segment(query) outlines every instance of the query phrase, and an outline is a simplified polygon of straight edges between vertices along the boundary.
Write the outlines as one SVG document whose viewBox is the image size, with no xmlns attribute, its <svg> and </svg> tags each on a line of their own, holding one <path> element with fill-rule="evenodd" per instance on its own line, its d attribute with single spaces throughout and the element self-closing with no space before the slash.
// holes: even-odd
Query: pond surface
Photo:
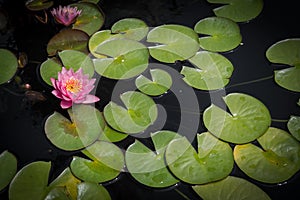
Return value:
<svg viewBox="0 0 300 200">
<path fill-rule="evenodd" d="M 52 88 L 46 85 L 38 75 L 39 64 L 47 59 L 46 46 L 49 40 L 58 30 L 50 23 L 44 24 L 35 19 L 32 13 L 25 8 L 22 1 L 0 0 L 0 11 L 4 10 L 9 18 L 9 24 L 0 33 L 0 48 L 9 48 L 16 53 L 25 52 L 30 62 L 23 69 L 19 69 L 16 76 L 20 77 L 19 82 L 15 81 L 0 86 L 0 151 L 9 150 L 18 158 L 18 169 L 33 161 L 41 160 L 52 162 L 52 169 L 50 179 L 54 178 L 69 165 L 73 155 L 82 155 L 78 152 L 69 152 L 58 149 L 47 139 L 44 130 L 44 123 L 47 117 L 55 111 L 64 112 L 59 106 L 59 101 L 51 93 Z M 266 50 L 276 42 L 288 38 L 296 38 L 300 36 L 300 29 L 299 22 L 300 16 L 295 1 L 283 1 L 279 3 L 269 0 L 265 0 L 264 9 L 258 17 L 247 23 L 239 24 L 244 43 L 232 52 L 223 53 L 233 64 L 235 68 L 229 84 L 226 87 L 226 93 L 239 92 L 248 94 L 261 100 L 269 109 L 273 120 L 271 126 L 287 130 L 286 123 L 279 120 L 288 120 L 291 115 L 300 115 L 300 108 L 296 104 L 300 97 L 299 93 L 290 91 L 278 86 L 272 78 L 268 78 L 273 75 L 273 70 L 282 68 L 282 66 L 272 65 L 265 57 Z M 150 0 L 131 1 L 113 0 L 102 0 L 99 4 L 106 16 L 105 24 L 101 29 L 108 29 L 119 19 L 131 17 L 139 18 L 147 23 L 150 28 L 164 24 L 181 24 L 192 28 L 201 19 L 215 15 L 212 11 L 215 6 L 203 0 L 168 0 L 164 1 Z M 142 185 L 133 179 L 129 173 L 122 173 L 116 180 L 104 184 L 113 199 L 150 199 L 160 200 L 165 199 L 185 199 L 180 193 L 184 194 L 188 199 L 200 199 L 187 183 L 180 183 L 175 186 L 164 189 L 153 189 Z M 264 184 L 248 178 L 236 165 L 231 174 L 246 179 L 260 187 L 273 199 L 300 199 L 300 172 L 283 184 Z M 176 111 L 178 104 L 173 94 L 167 94 L 154 100 L 168 108 L 168 118 L 164 128 L 176 131 L 180 122 L 180 113 Z M 104 78 L 98 83 L 97 93 L 101 100 L 96 106 L 101 110 L 109 101 L 115 82 Z M 199 103 L 199 108 L 201 112 L 210 105 L 212 96 L 208 93 L 199 90 L 195 90 Z M 134 141 L 133 137 L 117 145 L 125 148 Z M 180 72 L 181 62 L 169 65 Z M 30 84 L 32 93 L 25 93 L 24 84 Z M 7 189 L 0 193 L 0 199 L 7 199 Z M 212 93 L 214 98 L 220 98 L 224 91 Z M 201 122 L 198 129 L 199 133 L 206 130 Z M 251 81 L 266 78 L 265 80 L 255 82 Z M 68 0 L 58 1 L 65 4 Z M 131 80 L 124 82 L 129 85 Z"/>
</svg>

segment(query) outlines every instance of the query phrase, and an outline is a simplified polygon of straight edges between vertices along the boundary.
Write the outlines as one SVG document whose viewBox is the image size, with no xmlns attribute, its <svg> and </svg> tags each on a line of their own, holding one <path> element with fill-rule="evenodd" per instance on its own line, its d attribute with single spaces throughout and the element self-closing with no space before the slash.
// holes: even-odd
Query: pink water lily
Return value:
<svg viewBox="0 0 300 200">
<path fill-rule="evenodd" d="M 65 109 L 71 107 L 73 103 L 83 104 L 87 104 L 96 102 L 100 100 L 99 98 L 93 95 L 89 94 L 92 90 L 94 88 L 94 84 L 96 80 L 97 79 L 89 79 L 89 75 L 84 75 L 83 72 L 82 68 L 79 68 L 75 73 L 71 67 L 68 71 L 65 67 L 63 67 L 61 72 L 58 72 L 58 79 L 51 78 L 52 85 L 56 89 L 52 91 L 53 95 L 62 100 L 60 104 L 63 109 Z"/>
<path fill-rule="evenodd" d="M 77 10 L 77 7 L 66 6 L 62 7 L 61 4 L 58 8 L 54 8 L 51 12 L 51 13 L 58 23 L 62 24 L 66 26 L 68 26 L 73 23 L 75 22 L 76 18 L 80 15 L 82 11 L 81 10 Z"/>
</svg>

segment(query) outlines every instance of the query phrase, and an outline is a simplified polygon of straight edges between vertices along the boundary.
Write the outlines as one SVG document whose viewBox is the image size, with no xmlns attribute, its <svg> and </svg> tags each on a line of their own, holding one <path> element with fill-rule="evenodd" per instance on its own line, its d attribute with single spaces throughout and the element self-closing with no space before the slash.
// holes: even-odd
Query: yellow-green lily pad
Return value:
<svg viewBox="0 0 300 200">
<path fill-rule="evenodd" d="M 18 61 L 15 55 L 10 51 L 6 49 L 1 49 L 0 47 L 0 61 L 1 59 L 0 66 L 0 84 L 2 84 L 10 80 L 15 74 L 17 70 L 18 66 Z"/>
<path fill-rule="evenodd" d="M 111 200 L 111 197 L 109 193 L 105 188 L 104 186 L 94 183 L 84 182 L 79 184 L 78 185 L 78 195 L 77 200 Z"/>
<path fill-rule="evenodd" d="M 6 187 L 8 185 L 15 175 L 17 171 L 17 160 L 15 156 L 13 154 L 6 150 L 0 154 L 0 191 Z"/>
<path fill-rule="evenodd" d="M 288 129 L 293 136 L 299 141 L 300 141 L 300 117 L 298 116 L 291 116 L 287 124 Z"/>
</svg>

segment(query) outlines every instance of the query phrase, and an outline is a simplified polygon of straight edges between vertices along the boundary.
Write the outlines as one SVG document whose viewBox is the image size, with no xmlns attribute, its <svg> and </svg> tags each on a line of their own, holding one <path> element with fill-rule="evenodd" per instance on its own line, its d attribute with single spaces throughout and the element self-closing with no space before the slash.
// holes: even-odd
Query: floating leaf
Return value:
<svg viewBox="0 0 300 200">
<path fill-rule="evenodd" d="M 32 11 L 36 11 L 45 10 L 51 7 L 52 5 L 53 7 L 53 1 L 45 0 L 28 0 L 25 4 L 26 8 Z"/>
<path fill-rule="evenodd" d="M 148 66 L 149 53 L 147 47 L 137 41 L 125 39 L 115 39 L 113 40 L 108 40 L 98 45 L 95 51 L 98 54 L 106 56 L 105 58 L 94 59 L 94 63 L 96 72 L 103 76 L 113 79 L 126 79 L 131 78 L 138 75 L 144 71 Z"/>
<path fill-rule="evenodd" d="M 143 21 L 139 19 L 133 18 L 124 18 L 126 19 L 122 19 L 113 24 L 112 28 L 111 26 L 112 33 L 117 33 L 122 34 L 125 38 L 134 40 L 139 41 L 143 39 L 147 34 L 149 29 L 146 23 Z"/>
<path fill-rule="evenodd" d="M 112 101 L 107 104 L 104 109 L 104 115 L 106 120 L 111 127 L 121 132 L 135 134 L 133 133 L 138 133 L 143 131 L 152 124 L 156 120 L 158 112 L 155 102 L 151 98 L 146 95 L 139 92 L 131 91 L 123 93 L 120 97 L 125 106 L 125 108 L 116 104 Z"/>
<path fill-rule="evenodd" d="M 291 39 L 287 39 L 277 42 L 267 49 L 266 54 L 267 59 L 272 63 L 285 64 L 294 67 L 287 68 L 280 70 L 276 70 L 274 71 L 275 75 L 275 82 L 282 87 L 289 90 L 293 91 L 300 92 L 300 56 L 299 58 L 300 50 L 300 39 L 298 38 L 295 38 Z"/>
<path fill-rule="evenodd" d="M 102 11 L 98 5 L 93 3 L 84 2 L 81 2 L 73 4 L 70 5 L 78 8 L 78 10 L 82 10 L 81 14 L 77 17 L 75 23 L 74 23 L 72 28 L 75 29 L 81 30 L 85 32 L 90 36 L 91 35 L 97 31 L 103 26 L 104 22 L 104 15 Z"/>
<path fill-rule="evenodd" d="M 192 186 L 193 190 L 203 199 L 208 200 L 239 200 L 243 199 L 252 200 L 271 200 L 271 198 L 261 189 L 252 183 L 244 179 L 232 176 L 229 176 L 224 179 L 219 181 L 206 184 L 202 185 L 198 185 Z"/>
<path fill-rule="evenodd" d="M 47 84 L 52 86 L 52 84 L 50 78 L 57 78 L 58 74 L 62 69 L 62 65 L 58 59 L 54 58 L 47 59 L 47 60 L 43 62 L 40 66 L 40 73 L 41 77 Z"/>
<path fill-rule="evenodd" d="M 255 18 L 256 17 L 260 14 L 263 8 L 263 0 L 206 0 L 210 3 L 221 4 L 226 4 L 213 10 L 216 16 L 228 18 L 236 22 L 245 22 Z"/>
<path fill-rule="evenodd" d="M 148 95 L 154 96 L 161 95 L 168 91 L 170 88 L 172 84 L 172 78 L 169 73 L 163 70 L 159 69 L 150 69 L 150 73 L 152 80 L 150 80 L 146 77 L 144 75 L 140 75 L 136 80 L 135 83 L 138 89 L 142 92 Z"/>
<path fill-rule="evenodd" d="M 149 47 L 150 55 L 154 58 L 162 62 L 169 63 L 173 63 L 178 60 L 185 60 L 193 56 L 199 49 L 198 36 L 191 28 L 180 25 L 163 25 L 155 28 L 151 30 L 148 34 L 147 38 L 147 42 L 154 43 L 154 45 Z"/>
<path fill-rule="evenodd" d="M 85 147 L 95 142 L 103 130 L 104 129 L 98 121 L 103 121 L 102 115 L 98 110 L 93 107 L 89 105 L 73 105 L 68 111 L 72 121 L 66 118 L 58 112 L 54 112 L 51 116 L 48 117 L 45 123 L 45 132 L 48 139 L 57 147 L 62 149 L 71 151 L 80 149 Z"/>
<path fill-rule="evenodd" d="M 181 72 L 184 76 L 183 80 L 189 85 L 195 88 L 203 90 L 213 90 L 222 88 L 227 85 L 232 74 L 233 70 L 233 66 L 231 62 L 225 57 L 217 53 L 210 52 L 204 51 L 199 51 L 196 55 L 189 59 L 190 62 L 198 68 L 194 68 L 183 66 Z"/>
<path fill-rule="evenodd" d="M 0 154 L 0 191 L 6 187 L 10 182 L 13 178 L 16 173 L 17 169 L 17 160 L 15 156 L 11 153 L 6 150 Z"/>
<path fill-rule="evenodd" d="M 87 46 L 89 38 L 89 37 L 85 32 L 78 30 L 68 29 L 64 29 L 52 37 L 49 41 L 47 45 L 47 52 L 49 56 L 53 56 L 58 52 L 65 50 L 76 50 L 81 51 L 87 54 L 88 52 Z"/>
<path fill-rule="evenodd" d="M 300 168 L 300 143 L 289 134 L 283 130 L 271 127 L 270 127 L 267 132 L 257 139 L 261 147 L 261 148 L 255 145 L 250 143 L 241 145 L 236 145 L 234 149 L 234 158 L 236 162 L 240 169 L 250 177 L 256 180 L 267 183 L 279 183 L 287 180 L 293 176 Z"/>
<path fill-rule="evenodd" d="M 51 165 L 51 163 L 49 162 L 37 161 L 27 165 L 20 170 L 13 179 L 10 185 L 9 190 L 9 199 L 12 200 L 22 200 L 29 199 L 42 200 L 45 198 L 49 191 L 48 186 L 47 188 L 48 182 L 48 178 Z"/>
<path fill-rule="evenodd" d="M 127 138 L 128 135 L 117 131 L 113 129 L 108 126 L 105 126 L 103 134 L 100 135 L 99 140 L 107 141 L 112 142 L 117 142 L 121 141 L 126 138 Z"/>
<path fill-rule="evenodd" d="M 18 66 L 18 61 L 16 57 L 11 51 L 5 49 L 1 49 L 0 47 L 0 61 L 1 59 L 0 66 L 0 84 L 2 84 L 10 80 L 15 74 L 17 70 Z"/>
<path fill-rule="evenodd" d="M 270 114 L 268 110 L 264 104 L 257 99 L 249 95 L 244 94 L 240 93 L 232 93 L 223 98 L 225 102 L 228 107 L 230 113 L 228 113 L 224 110 L 217 106 L 213 104 L 204 111 L 203 118 L 205 126 L 210 132 L 219 138 L 228 142 L 240 144 L 241 143 L 245 143 L 253 141 L 266 132 L 271 123 L 271 119 Z"/>
<path fill-rule="evenodd" d="M 67 194 L 66 189 L 63 187 L 56 187 L 52 189 L 51 189 L 49 193 L 47 195 L 43 200 L 72 200 Z"/>
<path fill-rule="evenodd" d="M 203 184 L 222 179 L 229 175 L 232 170 L 234 162 L 231 147 L 226 143 L 216 138 L 208 132 L 204 132 L 206 133 L 197 134 L 198 150 L 198 154 L 193 147 L 185 137 L 171 141 L 166 150 L 166 161 L 170 170 L 176 177 L 185 182 L 192 184 Z"/>
<path fill-rule="evenodd" d="M 180 181 L 174 177 L 168 170 L 164 162 L 165 148 L 172 139 L 180 137 L 175 132 L 167 131 L 160 131 L 151 135 L 152 140 L 154 144 L 156 152 L 154 152 L 150 149 L 137 140 L 127 148 L 125 156 L 126 164 L 127 168 L 132 176 L 139 182 L 145 185 L 158 188 L 167 187 L 175 184 Z"/>
<path fill-rule="evenodd" d="M 287 124 L 288 129 L 293 136 L 299 141 L 300 141 L 300 117 L 298 116 L 291 116 Z"/>
<path fill-rule="evenodd" d="M 113 179 L 117 177 L 122 169 L 124 165 L 124 157 L 122 152 L 117 146 L 112 143 L 103 141 L 97 141 L 92 145 L 83 150 L 83 153 L 87 155 L 91 160 L 75 156 L 74 156 L 70 166 L 72 171 L 74 175 L 82 180 L 89 182 L 98 183 L 105 182 Z"/>
<path fill-rule="evenodd" d="M 94 199 L 101 200 L 111 200 L 111 198 L 109 192 L 101 185 L 93 183 L 85 182 L 78 184 L 78 196 L 77 200 L 96 200 Z"/>
<path fill-rule="evenodd" d="M 231 50 L 235 48 L 241 43 L 242 39 L 242 38 L 238 24 L 229 19 L 225 18 L 217 17 L 209 17 L 199 21 L 195 26 L 194 29 L 197 33 L 207 35 L 209 36 L 200 37 L 199 40 L 200 46 L 201 48 L 209 51 L 218 52 L 225 52 Z"/>
</svg>

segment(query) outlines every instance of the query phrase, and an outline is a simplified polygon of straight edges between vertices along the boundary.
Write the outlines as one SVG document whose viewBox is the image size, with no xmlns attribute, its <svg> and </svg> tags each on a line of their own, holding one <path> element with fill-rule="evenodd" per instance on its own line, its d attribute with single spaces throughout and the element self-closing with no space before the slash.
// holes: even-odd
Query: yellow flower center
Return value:
<svg viewBox="0 0 300 200">
<path fill-rule="evenodd" d="M 73 78 L 71 78 L 67 81 L 65 87 L 66 85 L 66 90 L 73 93 L 77 93 L 82 90 L 82 82 L 79 80 L 72 77 Z"/>
</svg>

